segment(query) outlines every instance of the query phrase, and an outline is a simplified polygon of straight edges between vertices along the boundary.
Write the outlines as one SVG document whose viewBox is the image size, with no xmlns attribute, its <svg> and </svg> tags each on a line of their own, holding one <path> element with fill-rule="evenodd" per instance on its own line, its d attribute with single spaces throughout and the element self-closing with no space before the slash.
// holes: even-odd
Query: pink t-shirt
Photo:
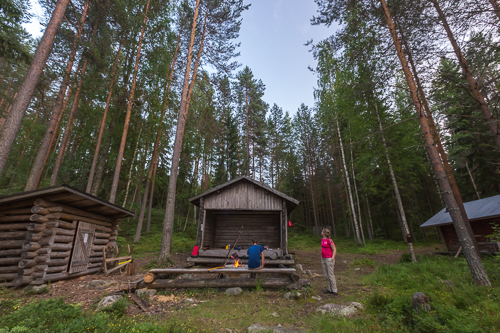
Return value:
<svg viewBox="0 0 500 333">
<path fill-rule="evenodd" d="M 333 254 L 332 247 L 331 249 L 331 244 L 335 244 L 334 243 L 331 239 L 326 238 L 322 238 L 321 244 L 322 250 L 322 258 L 332 258 Z"/>
</svg>

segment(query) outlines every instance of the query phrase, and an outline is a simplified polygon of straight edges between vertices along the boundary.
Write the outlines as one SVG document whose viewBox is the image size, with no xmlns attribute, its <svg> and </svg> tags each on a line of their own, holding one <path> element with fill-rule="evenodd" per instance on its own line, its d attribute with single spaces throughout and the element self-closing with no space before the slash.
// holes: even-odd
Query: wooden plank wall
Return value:
<svg viewBox="0 0 500 333">
<path fill-rule="evenodd" d="M 239 214 L 235 215 L 221 214 L 214 214 L 215 220 L 215 233 L 214 248 L 219 248 L 224 247 L 229 244 L 233 244 L 237 237 L 241 229 L 242 233 L 237 246 L 247 248 L 252 245 L 251 241 L 254 237 L 258 238 L 260 244 L 269 246 L 271 248 L 275 249 L 280 247 L 280 212 L 264 212 L 261 214 Z M 240 228 L 243 224 L 243 229 Z"/>
<path fill-rule="evenodd" d="M 491 223 L 495 223 L 500 226 L 500 218 L 494 218 L 492 219 L 488 219 L 477 221 L 472 221 L 471 226 L 480 250 L 482 252 L 486 252 L 490 253 L 499 251 L 499 248 L 497 244 L 485 236 L 490 235 L 494 232 L 491 226 Z M 454 227 L 451 223 L 450 225 L 445 225 L 440 227 L 442 232 L 445 243 L 448 251 L 456 251 L 460 248 L 460 244 Z"/>
<path fill-rule="evenodd" d="M 282 198 L 252 183 L 243 180 L 223 189 L 219 193 L 215 192 L 205 196 L 204 209 L 223 209 L 246 210 L 275 210 L 280 211 L 282 208 Z"/>
</svg>

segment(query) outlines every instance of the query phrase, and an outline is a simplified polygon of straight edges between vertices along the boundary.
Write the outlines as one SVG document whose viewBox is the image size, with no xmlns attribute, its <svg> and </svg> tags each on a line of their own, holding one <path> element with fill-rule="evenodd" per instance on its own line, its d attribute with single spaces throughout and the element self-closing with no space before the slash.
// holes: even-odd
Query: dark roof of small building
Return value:
<svg viewBox="0 0 500 333">
<path fill-rule="evenodd" d="M 135 216 L 128 210 L 113 204 L 109 202 L 65 184 L 29 191 L 23 192 L 0 197 L 0 206 L 8 206 L 15 205 L 20 209 L 24 202 L 25 207 L 33 206 L 34 202 L 37 198 L 41 198 L 45 200 L 57 202 L 69 206 L 95 213 L 107 217 L 116 219 Z"/>
<path fill-rule="evenodd" d="M 468 217 L 471 222 L 475 220 L 500 216 L 500 195 L 490 197 L 464 203 L 464 206 Z M 450 215 L 445 208 L 435 215 L 423 224 L 422 223 L 421 227 L 433 227 L 453 223 Z"/>
<path fill-rule="evenodd" d="M 264 184 L 249 177 L 244 175 L 236 178 L 223 184 L 217 186 L 189 199 L 190 202 L 196 205 L 199 205 L 199 199 L 210 194 L 218 191 L 223 188 L 242 180 L 246 180 L 286 200 L 291 207 L 292 205 L 291 209 L 297 206 L 300 202 L 297 200 Z"/>
</svg>

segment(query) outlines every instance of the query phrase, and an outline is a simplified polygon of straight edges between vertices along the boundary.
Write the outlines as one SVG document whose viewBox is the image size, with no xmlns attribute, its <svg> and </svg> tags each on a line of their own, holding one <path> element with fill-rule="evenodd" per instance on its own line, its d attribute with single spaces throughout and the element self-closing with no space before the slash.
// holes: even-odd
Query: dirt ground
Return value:
<svg viewBox="0 0 500 333">
<path fill-rule="evenodd" d="M 302 264 L 305 273 L 300 277 L 311 280 L 311 292 L 322 297 L 326 301 L 330 298 L 335 298 L 335 303 L 342 303 L 357 300 L 362 292 L 370 292 L 370 287 L 361 283 L 361 277 L 374 271 L 376 267 L 354 265 L 355 260 L 366 258 L 370 259 L 379 264 L 393 264 L 397 263 L 405 251 L 391 251 L 384 254 L 367 255 L 338 253 L 336 258 L 335 271 L 340 296 L 326 295 L 322 294 L 322 290 L 327 286 L 323 275 L 320 260 L 320 249 L 313 251 L 293 250 L 295 262 Z M 126 290 L 129 282 L 141 280 L 146 272 L 140 268 L 154 258 L 147 257 L 135 259 L 136 274 L 134 276 L 120 275 L 116 273 L 107 276 L 103 274 L 86 276 L 78 278 L 60 281 L 50 284 L 50 292 L 38 295 L 26 295 L 22 289 L 13 291 L 5 296 L 22 298 L 25 302 L 41 299 L 64 297 L 66 302 L 74 304 L 81 303 L 83 309 L 88 310 L 94 309 L 99 301 L 105 296 L 122 290 Z M 168 314 L 183 307 L 195 306 L 184 301 L 190 296 L 178 289 L 177 291 L 161 291 L 153 298 L 145 301 L 150 308 L 152 314 L 156 317 L 168 317 Z M 92 280 L 103 280 L 117 282 L 105 290 L 97 290 L 87 289 L 87 283 Z M 173 255 L 173 259 L 177 264 L 178 268 L 184 266 L 189 253 L 182 253 Z M 265 294 L 271 303 L 279 303 L 283 296 L 278 291 Z M 138 315 L 144 312 L 135 304 L 127 308 L 127 315 Z M 416 254 L 428 254 L 435 248 L 416 248 Z M 313 304 L 303 307 L 302 312 L 313 311 Z M 204 301 L 195 301 L 200 303 Z"/>
</svg>

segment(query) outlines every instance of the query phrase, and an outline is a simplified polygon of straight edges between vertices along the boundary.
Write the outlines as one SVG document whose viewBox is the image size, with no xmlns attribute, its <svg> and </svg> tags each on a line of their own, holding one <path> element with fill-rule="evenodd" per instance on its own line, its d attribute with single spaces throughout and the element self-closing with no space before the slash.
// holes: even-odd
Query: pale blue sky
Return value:
<svg viewBox="0 0 500 333">
<path fill-rule="evenodd" d="M 328 28 L 324 26 L 311 26 L 310 19 L 316 14 L 317 6 L 313 0 L 245 0 L 244 4 L 251 4 L 250 9 L 243 14 L 243 21 L 240 33 L 241 55 L 237 60 L 244 66 L 249 66 L 257 79 L 261 79 L 266 87 L 264 99 L 271 106 L 275 103 L 285 110 L 294 114 L 302 102 L 312 108 L 314 101 L 313 91 L 316 84 L 316 75 L 308 70 L 308 66 L 315 67 L 316 63 L 308 49 L 304 44 L 311 39 L 317 42 L 333 34 L 336 28 L 332 27 Z M 41 10 L 36 0 L 32 0 L 34 21 L 26 27 L 32 35 L 39 36 L 41 27 L 36 20 L 37 15 Z"/>
</svg>

